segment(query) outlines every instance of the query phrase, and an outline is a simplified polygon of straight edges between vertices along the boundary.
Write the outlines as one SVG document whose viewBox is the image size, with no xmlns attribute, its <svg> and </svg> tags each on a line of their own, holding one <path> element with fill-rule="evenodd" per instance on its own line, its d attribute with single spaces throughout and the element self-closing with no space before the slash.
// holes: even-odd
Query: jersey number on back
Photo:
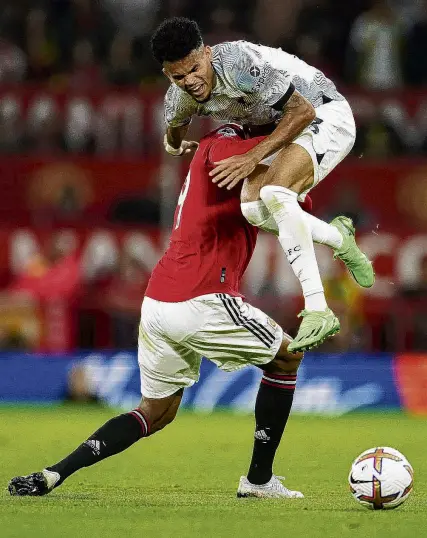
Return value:
<svg viewBox="0 0 427 538">
<path fill-rule="evenodd" d="M 178 200 L 177 207 L 178 211 L 176 219 L 175 230 L 179 227 L 181 220 L 183 205 L 189 190 L 190 182 L 190 172 L 188 172 L 187 176 L 180 193 Z"/>
</svg>

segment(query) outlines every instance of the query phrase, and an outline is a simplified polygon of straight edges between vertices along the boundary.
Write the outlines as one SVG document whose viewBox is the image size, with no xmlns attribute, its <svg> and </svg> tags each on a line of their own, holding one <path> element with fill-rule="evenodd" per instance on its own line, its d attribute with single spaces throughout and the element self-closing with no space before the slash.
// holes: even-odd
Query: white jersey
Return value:
<svg viewBox="0 0 427 538">
<path fill-rule="evenodd" d="M 218 120 L 233 121 L 243 124 L 261 125 L 279 120 L 283 115 L 283 107 L 295 89 L 317 108 L 326 102 L 344 100 L 332 81 L 325 77 L 323 73 L 300 59 L 281 50 L 242 41 L 221 43 L 212 47 L 212 64 L 217 79 L 209 100 L 203 103 L 199 103 L 173 83 L 165 95 L 165 122 L 171 126 L 181 126 L 189 123 L 193 115 L 213 117 Z"/>
</svg>

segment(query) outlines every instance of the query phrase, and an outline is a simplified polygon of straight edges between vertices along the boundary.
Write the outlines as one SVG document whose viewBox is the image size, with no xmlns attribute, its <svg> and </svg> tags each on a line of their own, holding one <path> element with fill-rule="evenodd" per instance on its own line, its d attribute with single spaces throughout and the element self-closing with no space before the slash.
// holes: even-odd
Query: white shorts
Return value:
<svg viewBox="0 0 427 538">
<path fill-rule="evenodd" d="M 292 142 L 305 148 L 311 157 L 314 168 L 314 185 L 299 195 L 299 199 L 304 200 L 307 193 L 330 173 L 350 152 L 356 139 L 356 127 L 351 107 L 345 99 L 341 101 L 332 101 L 316 108 L 316 119 Z M 260 162 L 269 166 L 278 155 L 279 151 Z"/>
<path fill-rule="evenodd" d="M 171 303 L 161 302 L 145 297 L 142 306 L 139 333 L 138 356 L 141 378 L 141 390 L 143 397 L 158 399 L 172 395 L 179 389 L 189 387 L 198 381 L 201 358 L 205 357 L 213 362 L 222 370 L 233 371 L 248 365 L 264 365 L 273 360 L 277 353 L 283 339 L 283 330 L 262 311 L 237 298 L 224 294 L 209 294 L 183 302 Z"/>
</svg>

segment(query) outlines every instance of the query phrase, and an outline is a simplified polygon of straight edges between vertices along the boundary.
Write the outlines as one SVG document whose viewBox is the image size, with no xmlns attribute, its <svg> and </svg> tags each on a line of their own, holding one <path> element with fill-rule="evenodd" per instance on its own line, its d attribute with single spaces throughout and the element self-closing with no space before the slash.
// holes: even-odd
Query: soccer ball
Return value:
<svg viewBox="0 0 427 538">
<path fill-rule="evenodd" d="M 405 456 L 395 449 L 388 447 L 375 447 L 365 451 L 356 458 L 351 467 L 348 479 L 352 496 L 362 505 L 373 510 L 392 509 L 402 504 L 409 496 L 413 487 L 413 469 Z"/>
</svg>

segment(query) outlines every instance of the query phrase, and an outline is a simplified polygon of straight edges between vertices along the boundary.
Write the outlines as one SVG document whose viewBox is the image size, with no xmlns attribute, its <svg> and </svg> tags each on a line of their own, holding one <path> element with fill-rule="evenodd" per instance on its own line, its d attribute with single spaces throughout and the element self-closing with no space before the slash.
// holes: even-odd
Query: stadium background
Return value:
<svg viewBox="0 0 427 538">
<path fill-rule="evenodd" d="M 351 156 L 313 193 L 314 213 L 327 220 L 341 213 L 351 216 L 357 224 L 360 241 L 375 263 L 377 282 L 367 293 L 354 286 L 339 262 L 334 262 L 326 249 L 317 249 L 329 303 L 341 319 L 341 334 L 323 346 L 320 353 L 308 354 L 301 369 L 294 412 L 342 415 L 354 410 L 404 410 L 421 415 L 427 414 L 427 45 L 427 2 L 420 0 L 285 0 L 204 0 L 102 0 L 2 0 L 0 18 L 0 402 L 17 405 L 18 413 L 34 404 L 50 405 L 72 399 L 76 411 L 64 411 L 70 431 L 77 430 L 78 414 L 87 411 L 90 425 L 102 424 L 105 410 L 93 411 L 93 401 L 127 409 L 138 401 L 139 382 L 135 351 L 140 305 L 150 271 L 165 248 L 175 205 L 188 162 L 166 156 L 161 142 L 163 130 L 162 101 L 166 83 L 149 53 L 150 31 L 167 15 L 193 16 L 200 24 L 207 44 L 242 38 L 286 49 L 326 72 L 350 100 L 357 120 L 358 138 Z M 298 286 L 274 237 L 261 235 L 244 283 L 247 299 L 265 310 L 293 335 L 301 303 Z M 218 408 L 251 411 L 260 374 L 251 368 L 229 376 L 204 363 L 200 383 L 186 393 L 184 402 L 190 409 L 211 411 Z M 378 443 L 373 431 L 391 431 L 393 423 L 373 414 L 365 442 Z M 10 438 L 10 443 L 0 441 L 8 455 L 10 472 L 17 472 L 12 440 L 15 434 L 25 438 L 25 423 Z M 419 448 L 426 431 L 425 421 L 403 425 L 401 432 L 413 432 Z M 328 423 L 331 447 L 342 438 L 346 422 Z M 56 418 L 46 411 L 29 415 L 47 431 Z M 198 137 L 215 125 L 208 120 L 194 122 L 191 135 Z M 15 414 L 2 407 L 3 420 L 13 425 Z M 295 427 L 305 440 L 306 426 L 296 418 Z M 219 420 L 215 414 L 210 419 L 218 434 Z M 401 441 L 391 433 L 390 444 Z M 353 447 L 344 445 L 350 457 Z M 362 437 L 359 449 L 367 448 Z M 307 427 L 316 428 L 311 418 Z"/>
<path fill-rule="evenodd" d="M 165 247 L 177 196 L 188 162 L 168 157 L 162 149 L 162 99 L 167 83 L 149 54 L 149 35 L 164 16 L 183 15 L 198 19 L 208 44 L 242 38 L 285 48 L 321 69 L 334 80 L 351 103 L 357 119 L 358 139 L 352 155 L 313 193 L 315 214 L 326 219 L 345 213 L 357 222 L 360 241 L 375 263 L 378 282 L 367 293 L 354 286 L 339 262 L 333 262 L 327 249 L 317 249 L 328 298 L 341 320 L 341 334 L 321 348 L 323 353 L 334 354 L 334 376 L 325 373 L 331 362 L 326 360 L 320 389 L 328 392 L 326 408 L 340 406 L 339 401 L 351 388 L 364 392 L 364 382 L 380 385 L 376 394 L 396 394 L 387 404 L 427 409 L 424 386 L 427 381 L 423 355 L 427 350 L 427 3 L 420 0 L 361 0 L 342 4 L 328 0 L 195 2 L 191 0 L 98 2 L 87 0 L 3 1 L 0 16 L 0 298 L 1 400 L 30 399 L 24 376 L 35 376 L 49 356 L 49 381 L 39 385 L 41 397 L 53 400 L 66 397 L 90 398 L 96 384 L 87 379 L 90 368 L 67 366 L 78 350 L 82 358 L 102 357 L 103 367 L 115 369 L 104 350 L 135 350 L 140 304 L 150 271 Z M 301 303 L 298 286 L 274 237 L 262 235 L 245 280 L 246 298 L 268 312 L 293 335 Z M 226 405 L 248 390 L 241 380 L 226 380 L 237 389 L 222 394 L 218 387 L 225 385 L 219 372 L 208 372 L 216 381 L 217 404 Z M 300 385 L 318 380 L 317 360 L 307 360 Z M 62 393 L 48 394 L 58 367 L 68 380 Z M 194 121 L 192 136 L 198 137 L 214 125 L 211 121 Z M 376 368 L 361 368 L 358 361 L 383 353 L 381 361 L 369 360 Z M 212 382 L 194 402 L 212 401 Z M 249 401 L 254 393 L 249 390 L 238 401 Z M 370 406 L 385 403 L 371 395 Z M 128 377 L 136 385 L 136 371 Z"/>
</svg>

